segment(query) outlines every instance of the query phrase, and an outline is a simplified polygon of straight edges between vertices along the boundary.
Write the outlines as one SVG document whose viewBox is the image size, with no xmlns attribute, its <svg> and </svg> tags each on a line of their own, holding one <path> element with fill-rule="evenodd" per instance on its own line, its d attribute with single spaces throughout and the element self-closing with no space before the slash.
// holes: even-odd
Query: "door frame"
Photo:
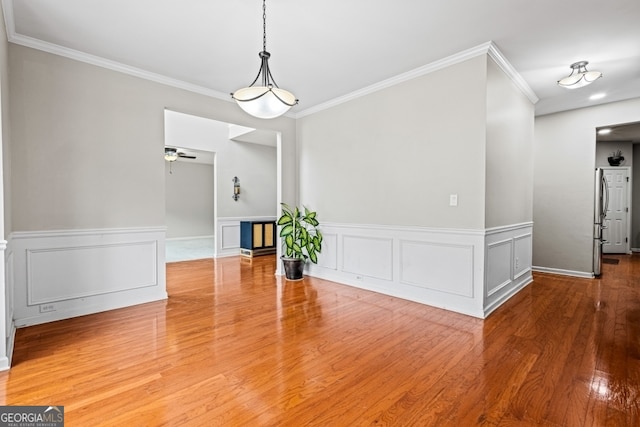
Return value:
<svg viewBox="0 0 640 427">
<path fill-rule="evenodd" d="M 632 210 L 632 193 L 633 195 L 632 186 L 633 179 L 632 174 L 633 172 L 631 167 L 627 166 L 607 167 L 602 167 L 604 172 L 611 170 L 611 171 L 622 170 L 626 170 L 628 179 L 627 186 L 627 216 L 625 254 L 632 254 L 631 248 L 632 224 L 633 213 Z"/>
</svg>

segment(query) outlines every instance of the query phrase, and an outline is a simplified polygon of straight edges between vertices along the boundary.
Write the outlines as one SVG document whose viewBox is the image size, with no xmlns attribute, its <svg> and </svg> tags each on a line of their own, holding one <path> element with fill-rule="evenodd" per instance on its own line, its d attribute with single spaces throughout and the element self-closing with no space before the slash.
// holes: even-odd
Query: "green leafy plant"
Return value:
<svg viewBox="0 0 640 427">
<path fill-rule="evenodd" d="M 289 258 L 308 259 L 315 263 L 318 261 L 317 255 L 321 252 L 323 236 L 318 229 L 319 223 L 316 218 L 317 214 L 304 207 L 304 213 L 297 207 L 293 208 L 282 202 L 282 214 L 278 220 L 277 225 L 282 227 L 279 234 L 283 239 L 285 252 L 284 256 Z"/>
</svg>

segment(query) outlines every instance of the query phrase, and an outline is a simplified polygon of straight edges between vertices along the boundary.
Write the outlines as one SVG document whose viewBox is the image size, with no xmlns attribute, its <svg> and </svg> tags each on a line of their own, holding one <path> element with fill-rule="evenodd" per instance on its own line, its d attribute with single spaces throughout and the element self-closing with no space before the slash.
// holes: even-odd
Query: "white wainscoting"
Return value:
<svg viewBox="0 0 640 427">
<path fill-rule="evenodd" d="M 516 293 L 532 281 L 532 223 L 525 223 L 508 226 L 492 228 L 486 231 L 486 274 L 484 311 L 485 317 Z"/>
<path fill-rule="evenodd" d="M 341 283 L 466 314 L 483 318 L 483 297 L 484 230 L 455 230 L 405 227 L 329 224 L 324 223 L 321 228 L 324 236 L 323 248 L 317 265 L 307 264 L 308 274 Z"/>
<path fill-rule="evenodd" d="M 317 265 L 307 263 L 307 274 L 345 284 L 477 317 L 483 318 L 532 280 L 531 269 L 531 223 L 513 225 L 487 230 L 464 230 L 335 224 L 324 224 L 321 228 L 324 236 L 323 249 Z"/>
<path fill-rule="evenodd" d="M 215 258 L 219 258 L 240 255 L 240 221 L 275 221 L 276 217 L 222 217 L 217 219 L 216 223 L 215 248 Z"/>
<path fill-rule="evenodd" d="M 4 341 L 0 345 L 0 370 L 7 370 L 10 368 L 15 338 L 16 329 L 13 320 L 13 308 L 12 289 L 9 285 L 12 279 L 12 270 L 8 262 L 12 258 L 7 241 L 0 240 L 0 251 L 3 255 L 5 262 L 0 267 L 1 272 L 0 274 L 4 279 L 4 293 L 0 295 L 0 311 L 2 314 L 2 322 L 3 326 L 0 329 L 4 329 Z"/>
<path fill-rule="evenodd" d="M 159 228 L 71 230 L 32 232 L 16 232 L 11 234 L 11 253 L 9 269 L 12 273 L 12 281 L 15 323 L 18 327 L 31 325 L 159 300 L 167 299 L 165 269 L 165 227 Z"/>
</svg>

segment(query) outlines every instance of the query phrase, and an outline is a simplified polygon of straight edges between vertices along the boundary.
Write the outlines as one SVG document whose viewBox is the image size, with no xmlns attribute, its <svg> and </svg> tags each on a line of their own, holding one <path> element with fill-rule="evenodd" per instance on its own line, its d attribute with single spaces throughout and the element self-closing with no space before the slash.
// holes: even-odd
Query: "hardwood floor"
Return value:
<svg viewBox="0 0 640 427">
<path fill-rule="evenodd" d="M 619 264 L 604 264 L 602 279 L 582 279 L 536 273 L 534 282 L 483 321 L 450 312 L 309 277 L 298 283 L 274 277 L 275 257 L 269 256 L 248 260 L 237 258 L 185 262 L 167 265 L 168 300 L 18 330 L 12 370 L 0 374 L 0 405 L 64 405 L 67 426 L 200 426 L 355 426 L 360 425 L 439 426 L 499 425 L 504 426 L 640 426 L 640 256 L 608 256 Z"/>
</svg>

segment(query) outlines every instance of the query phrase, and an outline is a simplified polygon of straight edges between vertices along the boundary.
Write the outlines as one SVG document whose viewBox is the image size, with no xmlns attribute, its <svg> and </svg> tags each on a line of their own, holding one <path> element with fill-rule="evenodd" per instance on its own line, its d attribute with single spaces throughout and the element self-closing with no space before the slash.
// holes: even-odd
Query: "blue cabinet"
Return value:
<svg viewBox="0 0 640 427">
<path fill-rule="evenodd" d="M 241 221 L 240 226 L 240 248 L 241 255 L 251 257 L 261 255 L 276 253 L 276 246 L 277 238 L 275 221 Z"/>
</svg>

